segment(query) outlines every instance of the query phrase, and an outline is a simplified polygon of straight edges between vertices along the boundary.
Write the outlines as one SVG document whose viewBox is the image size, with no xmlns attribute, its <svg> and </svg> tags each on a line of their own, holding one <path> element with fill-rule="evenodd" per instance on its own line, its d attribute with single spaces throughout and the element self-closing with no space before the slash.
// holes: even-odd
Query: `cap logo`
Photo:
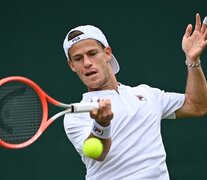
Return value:
<svg viewBox="0 0 207 180">
<path fill-rule="evenodd" d="M 80 37 L 78 36 L 79 37 L 74 37 L 76 38 L 72 39 L 72 43 L 74 43 L 78 41 L 79 39 L 80 41 Z"/>
</svg>

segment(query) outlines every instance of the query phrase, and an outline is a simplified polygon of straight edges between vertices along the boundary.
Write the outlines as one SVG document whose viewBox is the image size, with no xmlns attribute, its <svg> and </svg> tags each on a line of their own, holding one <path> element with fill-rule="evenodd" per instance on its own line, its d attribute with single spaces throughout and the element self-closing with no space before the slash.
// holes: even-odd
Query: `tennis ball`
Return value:
<svg viewBox="0 0 207 180">
<path fill-rule="evenodd" d="M 82 150 L 84 155 L 94 159 L 98 158 L 102 153 L 103 151 L 103 145 L 101 141 L 102 140 L 100 140 L 97 138 L 92 137 L 92 138 L 87 139 L 84 143 L 83 145 L 83 149 Z"/>
</svg>

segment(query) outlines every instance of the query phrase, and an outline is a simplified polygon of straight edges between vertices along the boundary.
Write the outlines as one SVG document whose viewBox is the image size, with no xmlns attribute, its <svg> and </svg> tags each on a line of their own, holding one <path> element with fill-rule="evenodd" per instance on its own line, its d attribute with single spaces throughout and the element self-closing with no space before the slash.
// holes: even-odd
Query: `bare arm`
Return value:
<svg viewBox="0 0 207 180">
<path fill-rule="evenodd" d="M 186 96 L 184 104 L 180 109 L 176 111 L 176 117 L 179 118 L 188 117 L 201 116 L 207 114 L 207 88 L 206 79 L 203 72 L 200 62 L 200 57 L 207 45 L 207 27 L 205 22 L 205 24 L 201 24 L 200 14 L 196 14 L 196 22 L 194 32 L 193 30 L 193 26 L 190 24 L 187 26 L 186 31 L 183 37 L 182 43 L 182 47 L 184 52 L 186 56 L 186 60 L 188 71 L 187 83 L 186 87 L 185 96 Z M 197 64 L 197 67 L 193 67 L 190 65 L 194 65 Z"/>
</svg>

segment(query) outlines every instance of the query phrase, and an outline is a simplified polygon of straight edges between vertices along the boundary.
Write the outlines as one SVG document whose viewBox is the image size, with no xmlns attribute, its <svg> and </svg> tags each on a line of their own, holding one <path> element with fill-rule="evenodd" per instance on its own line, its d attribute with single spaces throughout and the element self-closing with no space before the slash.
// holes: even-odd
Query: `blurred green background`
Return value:
<svg viewBox="0 0 207 180">
<path fill-rule="evenodd" d="M 102 1 L 94 0 L 81 0 L 77 1 L 65 0 L 22 0 L 18 1 L 12 0 L 2 1 L 0 7 L 0 78 L 13 75 L 25 76 L 32 79 L 42 87 L 48 94 L 65 103 L 80 101 L 81 95 L 86 89 L 68 67 L 62 47 L 63 40 L 69 29 L 82 24 L 92 24 L 98 26 L 106 35 L 116 57 L 119 61 L 122 70 L 117 74 L 118 81 L 133 86 L 144 83 L 167 91 L 184 92 L 185 88 L 187 72 L 184 62 L 185 58 L 181 48 L 181 40 L 187 24 L 195 22 L 195 15 L 198 11 L 203 19 L 207 13 L 207 1 L 201 0 L 184 0 L 178 1 L 156 0 L 123 1 L 107 0 Z M 62 119 L 58 119 L 32 146 L 19 150 L 0 149 L 0 180 L 6 180 L 83 180 L 85 175 L 85 168 L 65 134 Z M 163 120 L 162 125 L 163 139 L 167 153 L 167 162 L 170 174 L 172 180 L 207 180 L 207 140 L 207 119 L 203 118 L 176 120 Z M 207 72 L 206 64 L 207 52 L 202 55 L 203 70 Z M 57 111 L 52 109 L 51 114 Z"/>
</svg>

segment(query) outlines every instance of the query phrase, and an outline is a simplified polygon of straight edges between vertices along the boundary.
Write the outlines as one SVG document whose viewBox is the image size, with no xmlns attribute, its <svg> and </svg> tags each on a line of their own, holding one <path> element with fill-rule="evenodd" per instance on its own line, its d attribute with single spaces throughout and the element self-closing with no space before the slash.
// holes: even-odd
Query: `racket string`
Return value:
<svg viewBox="0 0 207 180">
<path fill-rule="evenodd" d="M 40 126 L 42 118 L 42 105 L 38 95 L 34 89 L 29 86 L 19 82 L 10 82 L 0 87 L 0 139 L 1 139 L 8 143 L 14 144 L 18 144 L 24 142 L 28 140 L 35 135 Z"/>
</svg>

